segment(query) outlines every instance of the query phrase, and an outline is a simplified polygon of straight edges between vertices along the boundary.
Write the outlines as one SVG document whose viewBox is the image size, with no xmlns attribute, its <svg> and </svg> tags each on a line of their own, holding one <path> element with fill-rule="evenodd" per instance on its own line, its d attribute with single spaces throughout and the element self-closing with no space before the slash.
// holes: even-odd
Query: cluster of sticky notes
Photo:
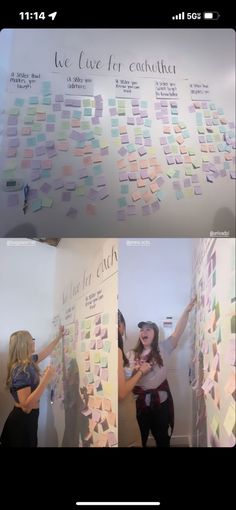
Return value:
<svg viewBox="0 0 236 510">
<path fill-rule="evenodd" d="M 82 342 L 80 346 L 80 350 L 82 354 L 83 366 L 83 384 L 87 394 L 89 396 L 86 409 L 86 414 L 89 418 L 89 429 L 92 436 L 91 443 L 95 446 L 99 441 L 99 444 L 104 442 L 104 446 L 110 446 L 107 434 L 114 433 L 114 429 L 117 425 L 116 415 L 113 410 L 111 398 L 112 394 L 112 389 L 110 381 L 109 364 L 109 358 L 108 353 L 110 352 L 111 344 L 108 331 L 109 317 L 108 313 L 96 314 L 93 319 L 88 319 L 81 321 L 81 338 Z M 106 441 L 103 439 L 106 435 Z"/>
<path fill-rule="evenodd" d="M 202 155 L 202 162 L 201 166 L 207 182 L 212 184 L 220 177 L 232 179 L 235 179 L 235 154 L 234 152 L 236 147 L 235 140 L 235 124 L 226 119 L 222 108 L 218 108 L 210 101 L 194 101 L 190 108 L 190 112 L 195 113 L 198 138 Z"/>
<path fill-rule="evenodd" d="M 148 102 L 137 99 L 123 100 L 113 99 L 109 99 L 109 108 L 111 119 L 111 134 L 118 146 L 118 156 L 116 164 L 119 186 L 120 184 L 120 194 L 117 200 L 117 217 L 118 221 L 122 221 L 134 216 L 141 210 L 142 216 L 147 216 L 159 210 L 160 204 L 164 197 L 164 193 L 161 189 L 164 183 L 164 179 L 161 175 L 162 169 L 156 157 L 156 151 L 152 145 L 151 132 L 152 121 L 149 117 L 148 112 Z M 120 108 L 123 108 L 121 117 Z"/>
<path fill-rule="evenodd" d="M 189 141 L 190 135 L 185 123 L 179 118 L 178 103 L 176 100 L 161 100 L 155 103 L 156 120 L 162 123 L 162 135 L 159 139 L 163 154 L 166 160 L 165 172 L 169 179 L 173 180 L 172 185 L 175 196 L 177 200 L 185 198 L 190 198 L 197 195 L 202 195 L 202 191 L 196 169 L 200 167 L 200 163 L 195 156 L 195 149 L 189 145 Z"/>
<path fill-rule="evenodd" d="M 43 82 L 40 96 L 31 96 L 26 99 L 16 98 L 14 106 L 9 109 L 8 114 L 6 132 L 6 145 L 5 164 L 3 172 L 5 178 L 14 178 L 16 170 L 20 170 L 25 181 L 30 185 L 29 204 L 29 209 L 36 212 L 43 208 L 53 208 L 55 196 L 57 201 L 70 203 L 73 197 L 83 207 L 86 214 L 90 215 L 96 214 L 95 202 L 104 201 L 109 195 L 106 176 L 103 172 L 102 159 L 109 154 L 109 146 L 106 140 L 102 138 L 103 131 L 100 122 L 103 115 L 103 103 L 102 96 L 98 95 L 93 98 L 65 96 L 61 94 L 52 95 L 50 82 Z M 22 197 L 19 192 L 7 198 L 7 205 L 10 207 L 22 205 Z M 74 203 L 66 211 L 66 216 L 70 218 L 77 218 L 78 210 Z"/>
</svg>

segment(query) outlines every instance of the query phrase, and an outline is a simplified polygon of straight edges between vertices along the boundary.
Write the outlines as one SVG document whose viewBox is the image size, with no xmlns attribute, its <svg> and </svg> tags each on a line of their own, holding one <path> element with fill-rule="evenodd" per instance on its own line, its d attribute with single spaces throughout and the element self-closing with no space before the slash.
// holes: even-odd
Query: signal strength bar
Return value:
<svg viewBox="0 0 236 510">
<path fill-rule="evenodd" d="M 185 18 L 185 12 L 183 12 L 178 14 L 174 16 L 172 16 L 173 21 L 174 20 L 184 20 Z"/>
</svg>

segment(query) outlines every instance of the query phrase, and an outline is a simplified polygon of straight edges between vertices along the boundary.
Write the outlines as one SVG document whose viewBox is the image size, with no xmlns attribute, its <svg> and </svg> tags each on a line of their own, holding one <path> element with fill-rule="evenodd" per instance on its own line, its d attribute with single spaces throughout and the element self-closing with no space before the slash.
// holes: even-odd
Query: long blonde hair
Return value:
<svg viewBox="0 0 236 510">
<path fill-rule="evenodd" d="M 8 388 L 11 384 L 13 370 L 18 366 L 21 369 L 25 370 L 28 365 L 32 363 L 34 364 L 36 371 L 39 376 L 39 369 L 37 365 L 32 359 L 32 336 L 28 331 L 23 330 L 14 332 L 10 337 L 8 362 L 7 369 L 7 374 L 6 385 Z"/>
</svg>

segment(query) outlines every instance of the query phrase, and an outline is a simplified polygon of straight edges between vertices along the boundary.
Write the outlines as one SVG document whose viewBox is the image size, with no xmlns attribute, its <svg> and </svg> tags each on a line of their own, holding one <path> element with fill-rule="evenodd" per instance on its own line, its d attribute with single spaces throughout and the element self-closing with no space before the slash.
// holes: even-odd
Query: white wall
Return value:
<svg viewBox="0 0 236 510">
<path fill-rule="evenodd" d="M 92 78 L 95 88 L 91 97 L 101 94 L 103 98 L 103 116 L 101 120 L 102 136 L 95 136 L 96 140 L 104 138 L 109 147 L 109 156 L 103 156 L 102 167 L 107 183 L 109 198 L 96 200 L 97 216 L 86 214 L 87 197 L 78 197 L 73 191 L 70 203 L 61 201 L 61 191 L 54 190 L 54 179 L 62 176 L 62 165 L 72 165 L 73 176 L 69 179 L 79 184 L 78 169 L 84 165 L 81 157 L 74 157 L 73 152 L 76 142 L 70 139 L 70 129 L 66 134 L 69 144 L 69 151 L 59 150 L 57 156 L 52 158 L 53 165 L 48 182 L 53 184 L 50 194 L 54 201 L 52 207 L 44 207 L 36 213 L 29 206 L 26 217 L 30 225 L 22 225 L 24 219 L 21 213 L 22 193 L 18 192 L 20 205 L 7 208 L 7 193 L 1 192 L 1 207 L 9 209 L 0 228 L 0 235 L 30 235 L 28 231 L 36 230 L 34 236 L 46 235 L 92 237 L 99 235 L 114 236 L 134 235 L 149 236 L 208 237 L 211 230 L 230 231 L 231 237 L 234 232 L 234 212 L 235 206 L 234 183 L 230 176 L 217 178 L 214 184 L 206 182 L 206 175 L 200 167 L 197 172 L 203 195 L 177 200 L 172 186 L 174 182 L 166 174 L 169 169 L 160 142 L 163 126 L 160 120 L 156 121 L 155 102 L 155 80 L 162 80 L 176 83 L 179 90 L 178 104 L 179 110 L 179 122 L 186 124 L 191 136 L 186 142 L 187 148 L 194 147 L 197 157 L 202 161 L 196 123 L 195 114 L 188 111 L 191 101 L 189 83 L 209 84 L 210 93 L 208 99 L 224 110 L 227 121 L 233 121 L 235 93 L 235 33 L 231 30 L 213 30 L 209 29 L 183 30 L 117 29 L 47 30 L 23 29 L 14 31 L 14 37 L 10 43 L 9 72 L 40 73 L 39 90 L 30 89 L 25 92 L 20 89 L 7 90 L 5 105 L 7 113 L 17 97 L 27 99 L 19 115 L 18 134 L 20 145 L 17 151 L 16 172 L 9 171 L 13 158 L 6 158 L 2 166 L 3 178 L 8 178 L 9 174 L 31 182 L 31 173 L 29 169 L 19 170 L 24 149 L 28 147 L 28 138 L 19 134 L 30 95 L 38 95 L 41 101 L 40 90 L 41 82 L 50 81 L 52 85 L 52 102 L 55 94 L 72 94 L 66 87 L 66 75 Z M 144 200 L 135 201 L 137 215 L 127 215 L 124 221 L 117 221 L 118 199 L 122 197 L 118 178 L 117 163 L 119 159 L 120 140 L 111 136 L 111 118 L 109 113 L 108 98 L 115 98 L 115 78 L 137 80 L 140 87 L 140 99 L 148 102 L 148 114 L 153 124 L 150 129 L 154 154 L 149 152 L 147 157 L 155 155 L 163 170 L 165 181 L 162 189 L 165 195 L 157 212 L 144 217 L 141 206 L 145 205 Z M 163 74 L 128 70 L 130 62 L 147 62 L 151 64 L 163 59 L 167 65 L 176 66 L 176 74 Z M 102 69 L 79 69 L 79 54 L 84 51 L 83 67 L 86 60 L 101 59 Z M 45 121 L 40 123 L 47 140 L 54 140 L 58 147 L 57 129 L 61 129 L 61 112 L 56 112 L 56 133 L 45 132 Z M 56 50 L 60 58 L 70 58 L 71 66 L 66 69 L 56 68 L 54 64 Z M 116 62 L 121 62 L 121 71 L 107 69 L 110 54 Z M 130 194 L 137 190 L 136 181 L 128 182 L 130 192 L 126 197 L 128 205 L 134 205 Z M 131 115 L 130 101 L 126 101 L 127 113 L 119 118 L 119 126 L 127 124 L 127 117 Z M 81 221 L 75 221 L 66 214 L 70 206 L 77 209 Z M 41 187 L 45 178 L 32 182 L 32 188 L 37 190 L 42 199 Z M 134 142 L 133 126 L 127 125 L 130 141 Z M 180 181 L 183 185 L 184 165 L 178 164 L 178 170 L 182 173 Z M 12 232 L 15 227 L 23 228 L 24 234 Z M 216 153 L 222 157 L 218 170 L 224 165 L 224 154 Z M 4 158 L 9 137 L 4 140 Z M 47 105 L 44 112 L 51 113 L 53 108 Z M 214 161 L 215 154 L 209 154 L 210 162 Z M 93 169 L 89 167 L 89 176 L 93 177 Z M 150 189 L 147 179 L 145 192 Z M 72 113 L 74 108 L 65 108 Z M 90 116 L 82 119 L 90 121 Z M 229 165 L 233 171 L 233 161 Z M 157 198 L 154 192 L 152 201 Z M 141 158 L 136 156 L 140 164 Z M 128 213 L 127 207 L 122 208 Z M 89 189 L 86 185 L 86 195 Z"/>
<path fill-rule="evenodd" d="M 36 351 L 50 340 L 52 331 L 51 321 L 53 312 L 53 298 L 54 270 L 56 249 L 48 245 L 23 239 L 13 240 L 0 239 L 0 301 L 1 317 L 0 340 L 0 431 L 13 405 L 12 398 L 5 388 L 6 368 L 8 353 L 8 346 L 10 334 L 15 330 L 28 329 L 36 339 Z M 39 446 L 44 446 L 46 419 L 46 402 L 49 395 L 46 391 L 41 401 L 39 425 Z"/>
<path fill-rule="evenodd" d="M 190 297 L 192 265 L 192 239 L 121 239 L 119 243 L 119 307 L 125 317 L 127 326 L 127 342 L 124 350 L 128 350 L 136 344 L 138 337 L 138 321 L 147 320 L 155 321 L 160 327 L 160 339 L 167 337 L 171 331 L 162 328 L 162 321 L 168 316 L 172 316 L 175 324 L 189 301 Z M 177 349 L 171 356 L 168 366 L 168 378 L 173 396 L 175 407 L 175 425 L 172 443 L 187 443 L 191 433 L 191 392 L 188 377 L 190 348 L 188 325 Z M 133 245 L 136 240 L 139 245 Z"/>
<path fill-rule="evenodd" d="M 97 269 L 111 253 L 111 247 L 117 248 L 117 240 L 100 238 L 90 239 L 75 239 L 67 238 L 60 241 L 57 251 L 55 278 L 54 309 L 54 314 L 60 317 L 62 324 L 66 308 L 75 307 L 75 318 L 68 320 L 68 324 L 78 321 L 80 330 L 82 321 L 89 316 L 93 319 L 94 314 L 104 312 L 109 314 L 108 337 L 111 342 L 111 349 L 109 353 L 103 353 L 102 348 L 99 352 L 105 354 L 108 360 L 109 381 L 110 390 L 104 389 L 103 396 L 111 399 L 113 412 L 117 415 L 117 342 L 113 340 L 117 338 L 117 262 L 115 258 L 111 267 L 98 274 Z M 68 436 L 74 435 L 65 425 L 65 407 L 59 398 L 54 400 L 53 413 L 49 413 L 48 425 L 48 434 L 55 426 L 57 437 L 57 442 L 54 446 L 72 446 L 72 444 L 68 444 Z M 80 387 L 84 386 L 83 378 L 84 374 L 84 354 L 81 349 L 82 340 L 79 334 L 76 344 L 74 356 L 78 365 L 80 376 Z M 86 304 L 86 297 L 102 289 L 102 299 L 98 300 L 94 308 L 90 309 Z M 93 355 L 94 351 L 90 351 L 91 373 L 93 369 Z M 83 285 L 85 281 L 84 274 L 92 277 L 87 279 L 87 286 Z M 88 342 L 85 350 L 90 350 Z M 62 356 L 60 352 L 59 356 L 61 364 Z M 73 288 L 78 291 L 73 294 Z M 63 294 L 66 299 L 63 304 Z M 61 381 L 62 374 L 58 377 Z M 73 423 L 70 430 L 74 429 Z M 74 442 L 73 446 L 79 446 Z M 94 394 L 98 396 L 95 389 Z M 118 430 L 114 429 L 116 435 Z"/>
</svg>

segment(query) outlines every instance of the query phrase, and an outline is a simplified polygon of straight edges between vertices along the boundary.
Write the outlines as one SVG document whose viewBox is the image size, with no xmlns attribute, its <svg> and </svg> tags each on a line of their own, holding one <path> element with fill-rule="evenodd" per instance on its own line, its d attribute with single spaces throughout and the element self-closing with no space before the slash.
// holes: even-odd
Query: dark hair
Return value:
<svg viewBox="0 0 236 510">
<path fill-rule="evenodd" d="M 129 365 L 129 362 L 124 352 L 123 345 L 123 340 L 122 336 L 118 330 L 118 348 L 121 350 L 123 359 L 123 366 L 125 366 Z"/>
<path fill-rule="evenodd" d="M 121 323 L 123 323 L 126 330 L 126 323 L 123 315 L 119 309 L 118 310 L 118 325 Z"/>
<path fill-rule="evenodd" d="M 146 357 L 145 361 L 149 363 L 155 361 L 161 368 L 163 365 L 163 361 L 160 353 L 158 344 L 159 338 L 159 330 L 155 328 L 153 328 L 154 333 L 154 337 L 151 345 L 151 349 L 150 353 Z M 140 339 L 139 339 L 137 344 L 135 348 L 134 349 L 135 355 L 135 359 L 139 358 L 143 350 L 143 345 Z"/>
</svg>

